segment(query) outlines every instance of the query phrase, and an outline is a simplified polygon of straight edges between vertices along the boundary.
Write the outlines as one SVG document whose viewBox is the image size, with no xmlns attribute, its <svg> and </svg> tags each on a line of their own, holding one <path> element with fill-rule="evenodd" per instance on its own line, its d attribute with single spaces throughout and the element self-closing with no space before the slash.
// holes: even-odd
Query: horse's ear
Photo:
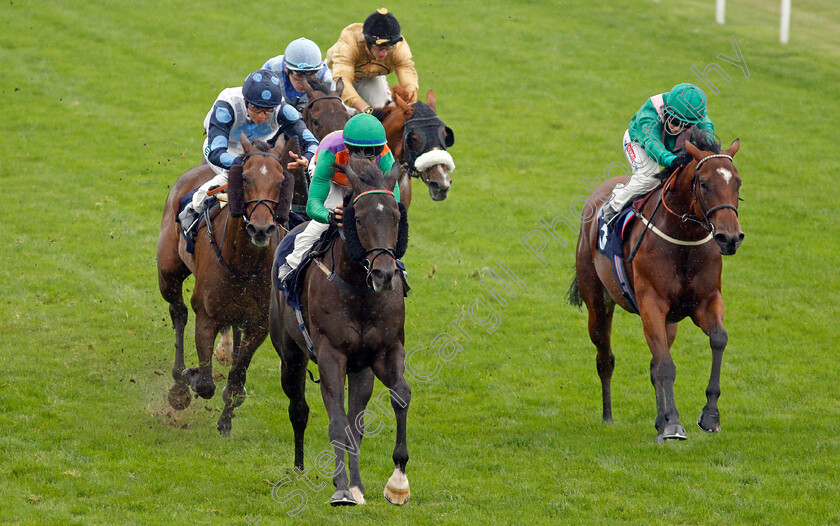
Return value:
<svg viewBox="0 0 840 526">
<path fill-rule="evenodd" d="M 336 89 L 334 93 L 335 93 L 340 96 L 343 92 L 344 87 L 344 83 L 342 78 L 339 78 L 335 83 Z"/>
<path fill-rule="evenodd" d="M 725 153 L 731 157 L 735 157 L 734 156 L 739 150 L 740 146 L 740 142 L 739 138 L 736 138 L 730 146 L 725 152 Z"/>
<path fill-rule="evenodd" d="M 357 188 L 360 181 L 359 177 L 350 165 L 353 159 L 351 155 L 351 162 L 344 164 L 340 164 L 333 161 L 333 167 L 335 171 L 343 173 L 347 176 L 348 180 L 353 188 Z"/>
<path fill-rule="evenodd" d="M 400 163 L 395 160 L 388 174 L 386 174 L 385 181 L 385 185 L 387 190 L 393 190 L 400 178 L 402 174 L 401 167 Z"/>
<path fill-rule="evenodd" d="M 404 101 L 404 99 L 397 93 L 393 93 L 393 97 L 394 101 L 401 110 L 406 113 L 406 117 L 408 116 L 408 112 L 412 111 L 412 107 Z"/>
<path fill-rule="evenodd" d="M 306 78 L 304 78 L 302 83 L 304 87 L 304 92 L 307 96 L 310 102 L 314 97 L 315 96 L 315 92 L 309 82 Z"/>
<path fill-rule="evenodd" d="M 277 139 L 274 147 L 269 152 L 280 157 L 286 146 L 286 141 L 285 137 L 282 133 Z"/>
<path fill-rule="evenodd" d="M 685 149 L 695 160 L 699 160 L 702 156 L 702 152 L 695 146 L 691 142 L 687 141 L 685 143 Z"/>
<path fill-rule="evenodd" d="M 240 142 L 243 148 L 245 154 L 246 154 L 250 153 L 253 149 L 253 147 L 251 143 L 248 139 L 244 132 L 241 132 L 240 137 Z"/>
<path fill-rule="evenodd" d="M 453 130 L 447 126 L 444 126 L 444 145 L 448 148 L 454 145 L 455 139 Z"/>
<path fill-rule="evenodd" d="M 431 89 L 427 92 L 426 99 L 426 104 L 434 111 L 436 111 L 436 99 L 435 97 L 432 89 Z"/>
</svg>

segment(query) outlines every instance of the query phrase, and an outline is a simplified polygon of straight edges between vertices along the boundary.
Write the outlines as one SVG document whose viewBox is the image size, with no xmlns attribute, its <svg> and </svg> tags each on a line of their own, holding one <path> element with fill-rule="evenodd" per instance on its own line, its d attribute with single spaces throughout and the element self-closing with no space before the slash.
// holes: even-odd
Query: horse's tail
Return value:
<svg viewBox="0 0 840 526">
<path fill-rule="evenodd" d="M 568 293 L 568 300 L 571 305 L 581 308 L 583 304 L 578 285 L 577 275 L 575 274 L 571 282 Z"/>
</svg>

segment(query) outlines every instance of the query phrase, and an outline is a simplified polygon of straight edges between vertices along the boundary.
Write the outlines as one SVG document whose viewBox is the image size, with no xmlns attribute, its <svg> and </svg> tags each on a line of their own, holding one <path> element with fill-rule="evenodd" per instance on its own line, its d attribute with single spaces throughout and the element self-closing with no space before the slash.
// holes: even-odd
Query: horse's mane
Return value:
<svg viewBox="0 0 840 526">
<path fill-rule="evenodd" d="M 701 130 L 695 126 L 691 128 L 691 134 L 688 140 L 695 146 L 701 150 L 711 152 L 717 154 L 721 153 L 721 143 L 719 139 L 705 130 Z M 667 166 L 655 176 L 661 180 L 663 180 L 672 174 Z M 674 153 L 678 154 L 685 153 L 685 149 L 681 149 Z"/>
<path fill-rule="evenodd" d="M 252 146 L 259 150 L 264 152 L 268 152 L 270 150 L 270 146 L 269 145 L 266 141 L 262 140 L 257 140 L 252 143 Z"/>
<path fill-rule="evenodd" d="M 325 82 L 321 80 L 315 79 L 307 79 L 308 84 L 313 90 L 321 92 L 328 95 L 332 93 L 332 90 L 330 89 L 330 85 Z"/>
<path fill-rule="evenodd" d="M 349 160 L 349 164 L 361 181 L 365 184 L 376 188 L 380 188 L 384 187 L 385 175 L 376 163 L 366 160 L 368 159 L 351 156 Z"/>
</svg>

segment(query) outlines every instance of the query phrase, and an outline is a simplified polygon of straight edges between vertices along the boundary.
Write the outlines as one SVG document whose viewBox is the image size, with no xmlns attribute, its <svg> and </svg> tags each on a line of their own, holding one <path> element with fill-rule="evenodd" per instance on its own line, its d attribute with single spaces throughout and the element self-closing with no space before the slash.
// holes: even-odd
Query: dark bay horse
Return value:
<svg viewBox="0 0 840 526">
<path fill-rule="evenodd" d="M 165 203 L 157 249 L 158 280 L 161 294 L 170 305 L 169 310 L 175 332 L 175 359 L 172 372 L 175 383 L 169 391 L 169 403 L 175 409 L 185 409 L 191 401 L 190 386 L 201 398 L 210 399 L 216 391 L 212 376 L 212 353 L 215 337 L 223 329 L 234 327 L 234 344 L 233 363 L 223 395 L 225 406 L 217 425 L 221 434 L 229 434 L 234 409 L 244 401 L 246 372 L 253 354 L 268 334 L 268 308 L 270 287 L 270 269 L 274 250 L 283 232 L 277 227 L 287 225 L 294 178 L 282 169 L 291 159 L 282 137 L 271 150 L 263 143 L 251 144 L 243 135 L 241 141 L 245 154 L 241 175 L 232 169 L 228 186 L 229 205 L 216 215 L 207 227 L 202 227 L 197 234 L 194 255 L 186 253 L 186 245 L 176 221 L 179 198 L 216 175 L 209 165 L 201 165 L 183 173 L 171 188 Z M 183 282 L 191 273 L 196 277 L 191 302 L 196 317 L 195 338 L 199 367 L 185 368 L 183 338 L 189 313 L 181 295 Z"/>
<path fill-rule="evenodd" d="M 685 147 L 692 160 L 672 175 L 663 186 L 646 202 L 634 223 L 624 247 L 625 261 L 642 234 L 643 239 L 631 264 L 626 266 L 627 279 L 634 291 L 646 339 L 652 354 L 650 369 L 651 380 L 655 390 L 657 443 L 670 439 L 686 439 L 686 434 L 680 422 L 673 391 L 676 368 L 669 350 L 676 336 L 678 322 L 688 317 L 709 337 L 712 354 L 711 376 L 706 391 L 707 402 L 697 424 L 706 432 L 720 431 L 718 403 L 721 361 L 728 337 L 723 325 L 724 303 L 721 294 L 722 255 L 734 255 L 744 237 L 738 218 L 737 209 L 741 179 L 731 159 L 739 149 L 738 139 L 725 152 L 696 133 L 693 145 L 686 140 Z M 612 422 L 610 383 L 614 367 L 614 358 L 610 342 L 612 318 L 616 304 L 631 312 L 636 312 L 623 294 L 610 261 L 595 248 L 599 238 L 597 215 L 615 185 L 626 181 L 627 177 L 612 179 L 600 185 L 585 203 L 576 256 L 576 273 L 569 292 L 569 301 L 579 306 L 585 301 L 589 316 L 589 336 L 597 350 L 596 367 L 602 385 L 603 421 Z"/>
<path fill-rule="evenodd" d="M 451 156 L 445 149 L 454 145 L 454 132 L 440 120 L 435 111 L 436 99 L 432 90 L 427 93 L 426 102 L 419 101 L 412 104 L 405 103 L 406 92 L 399 86 L 393 86 L 393 103 L 382 109 L 387 114 L 381 123 L 385 129 L 389 148 L 398 162 L 404 166 L 403 174 L 400 179 L 400 201 L 408 207 L 412 199 L 411 178 L 418 177 L 427 185 L 432 200 L 438 201 L 446 199 L 451 185 L 451 174 L 455 166 Z"/>
<path fill-rule="evenodd" d="M 389 389 L 396 418 L 396 444 L 393 454 L 395 469 L 384 490 L 384 497 L 393 504 L 403 505 L 411 495 L 405 469 L 408 458 L 406 423 L 411 391 L 405 380 L 404 320 L 405 314 L 403 282 L 395 261 L 404 254 L 407 246 L 408 228 L 406 208 L 394 199 L 393 190 L 401 169 L 397 163 L 387 177 L 376 165 L 361 158 L 354 157 L 343 168 L 352 187 L 352 196 L 344 203 L 343 238 L 337 236 L 322 260 L 315 260 L 304 276 L 301 311 L 311 334 L 313 359 L 317 360 L 322 395 L 329 417 L 329 437 L 335 450 L 334 492 L 331 505 L 352 505 L 365 503 L 359 467 L 359 448 L 365 432 L 364 412 L 373 390 L 374 375 Z M 287 305 L 282 292 L 275 289 L 271 293 L 270 314 L 271 340 L 281 358 L 282 386 L 289 399 L 289 415 L 295 435 L 295 469 L 302 471 L 304 434 L 310 410 L 305 399 L 305 377 L 310 355 L 292 308 Z M 349 414 L 344 409 L 345 376 L 348 378 Z M 344 465 L 345 451 L 349 454 L 350 480 Z"/>
</svg>

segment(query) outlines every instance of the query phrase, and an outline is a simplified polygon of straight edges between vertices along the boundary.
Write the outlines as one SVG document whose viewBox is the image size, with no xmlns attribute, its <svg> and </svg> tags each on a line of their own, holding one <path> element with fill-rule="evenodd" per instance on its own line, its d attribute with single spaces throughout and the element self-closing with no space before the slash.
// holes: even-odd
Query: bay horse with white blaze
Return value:
<svg viewBox="0 0 840 526">
<path fill-rule="evenodd" d="M 393 189 L 401 171 L 396 163 L 388 176 L 384 175 L 375 163 L 353 155 L 348 164 L 335 168 L 346 173 L 353 192 L 345 201 L 342 236 L 334 235 L 332 244 L 320 259 L 313 261 L 303 277 L 301 312 L 311 335 L 312 352 L 301 331 L 294 309 L 287 304 L 282 292 L 274 288 L 271 295 L 270 312 L 270 338 L 281 358 L 282 386 L 289 399 L 289 414 L 295 437 L 295 469 L 303 471 L 303 446 L 309 411 L 305 398 L 305 376 L 310 357 L 317 362 L 322 396 L 329 416 L 329 437 L 335 451 L 334 492 L 330 501 L 333 506 L 364 504 L 364 487 L 361 481 L 359 462 L 361 440 L 365 433 L 364 412 L 372 394 L 375 376 L 389 389 L 396 418 L 396 443 L 393 455 L 395 469 L 384 490 L 384 497 L 393 504 L 403 505 L 411 495 L 405 470 L 408 459 L 406 423 L 411 391 L 404 377 L 405 362 L 404 335 L 405 311 L 403 281 L 396 262 L 407 249 L 408 225 L 406 208 L 394 199 Z M 348 380 L 349 412 L 344 409 L 345 376 Z M 350 484 L 344 462 L 346 451 L 349 456 Z"/>
<path fill-rule="evenodd" d="M 169 391 L 169 403 L 177 411 L 186 408 L 192 399 L 190 388 L 203 398 L 210 399 L 216 390 L 212 374 L 212 354 L 215 337 L 223 329 L 234 327 L 234 344 L 233 363 L 223 395 L 225 407 L 216 426 L 224 436 L 230 433 L 233 410 L 244 402 L 246 373 L 253 354 L 268 334 L 268 308 L 270 288 L 270 269 L 274 250 L 288 221 L 294 178 L 282 169 L 291 161 L 284 139 L 280 138 L 272 150 L 263 142 L 252 144 L 242 134 L 241 143 L 245 153 L 243 169 L 231 169 L 228 185 L 229 205 L 209 220 L 196 235 L 194 255 L 186 252 L 186 244 L 176 221 L 179 199 L 215 175 L 211 167 L 205 164 L 192 168 L 179 177 L 170 190 L 164 208 L 157 250 L 157 261 L 160 292 L 167 302 L 175 332 L 175 358 L 172 373 L 175 383 Z M 195 338 L 199 366 L 186 369 L 184 358 L 184 332 L 189 314 L 182 295 L 183 282 L 191 273 L 196 277 L 191 302 L 196 317 Z"/>
<path fill-rule="evenodd" d="M 709 337 L 712 354 L 711 376 L 706 391 L 707 402 L 697 423 L 703 431 L 714 432 L 721 430 L 718 405 L 722 356 L 728 339 L 723 323 L 724 303 L 721 294 L 722 255 L 734 254 L 744 237 L 738 218 L 739 189 L 742 181 L 732 159 L 739 148 L 739 140 L 734 141 L 728 150 L 721 153 L 719 143 L 711 141 L 701 133 L 695 133 L 692 142 L 685 141 L 685 148 L 691 157 L 690 162 L 674 172 L 641 208 L 624 245 L 625 262 L 635 246 L 637 251 L 626 269 L 627 281 L 634 292 L 646 339 L 652 354 L 650 374 L 656 397 L 656 442 L 686 438 L 674 397 L 675 366 L 670 350 L 676 336 L 678 322 L 688 317 Z M 635 312 L 633 305 L 623 294 L 611 261 L 596 249 L 599 240 L 598 213 L 615 185 L 627 181 L 625 177 L 612 179 L 600 185 L 585 202 L 576 256 L 576 274 L 569 291 L 570 302 L 579 306 L 585 302 L 589 316 L 589 336 L 597 350 L 596 367 L 602 385 L 603 421 L 612 422 L 610 384 L 615 362 L 610 342 L 612 318 L 616 304 L 631 312 Z"/>
<path fill-rule="evenodd" d="M 436 99 L 432 90 L 427 91 L 426 102 L 418 101 L 410 105 L 405 102 L 406 93 L 401 86 L 393 86 L 393 103 L 381 109 L 386 115 L 382 121 L 385 130 L 389 148 L 398 162 L 404 167 L 400 182 L 400 200 L 406 207 L 410 206 L 412 194 L 411 178 L 417 177 L 427 185 L 432 200 L 439 201 L 446 199 L 451 185 L 451 172 L 456 168 L 451 155 L 445 150 L 455 144 L 454 132 L 436 115 Z"/>
</svg>

